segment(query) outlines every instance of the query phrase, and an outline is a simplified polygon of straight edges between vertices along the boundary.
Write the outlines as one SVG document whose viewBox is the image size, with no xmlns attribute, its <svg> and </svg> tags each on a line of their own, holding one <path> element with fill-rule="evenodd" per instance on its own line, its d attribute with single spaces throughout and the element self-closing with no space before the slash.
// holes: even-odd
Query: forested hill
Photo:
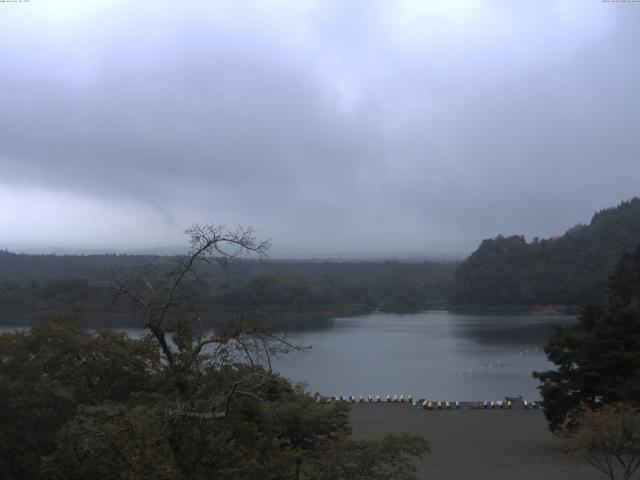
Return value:
<svg viewBox="0 0 640 480">
<path fill-rule="evenodd" d="M 473 254 L 459 266 L 455 273 L 449 289 L 451 301 L 457 305 L 581 305 L 601 301 L 605 296 L 608 277 L 623 253 L 635 250 L 640 243 L 640 198 L 634 198 L 615 207 L 602 210 L 594 215 L 589 225 L 578 225 L 568 230 L 563 236 L 528 242 L 521 236 L 505 237 L 501 235 L 494 239 L 484 240 Z"/>
<path fill-rule="evenodd" d="M 312 320 L 371 311 L 377 308 L 385 311 L 400 312 L 415 311 L 445 304 L 446 289 L 457 263 L 428 261 L 412 263 L 397 262 L 273 261 L 246 261 L 232 264 L 227 276 L 217 265 L 200 264 L 197 277 L 190 277 L 183 286 L 185 296 L 215 319 L 241 314 L 263 322 L 285 319 L 289 325 L 307 323 Z M 130 322 L 132 317 L 126 309 L 111 309 L 113 294 L 102 287 L 111 283 L 114 277 L 136 277 L 136 272 L 147 271 L 151 264 L 158 276 L 174 268 L 181 257 L 125 255 L 26 255 L 0 251 L 0 323 L 32 323 L 54 313 L 75 313 L 82 321 L 96 326 Z"/>
</svg>

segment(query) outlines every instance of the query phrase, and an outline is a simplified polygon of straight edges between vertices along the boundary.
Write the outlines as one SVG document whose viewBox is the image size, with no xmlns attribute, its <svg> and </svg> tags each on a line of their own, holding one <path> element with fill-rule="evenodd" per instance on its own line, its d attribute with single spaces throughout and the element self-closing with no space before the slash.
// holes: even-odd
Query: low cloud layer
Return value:
<svg viewBox="0 0 640 480">
<path fill-rule="evenodd" d="M 180 231 L 193 222 L 252 225 L 273 241 L 275 256 L 421 256 L 467 254 L 484 238 L 499 234 L 555 235 L 598 210 L 640 193 L 640 105 L 639 4 L 595 1 L 376 1 L 140 2 L 114 0 L 109 2 L 59 1 L 0 4 L 0 66 L 0 248 L 141 249 L 184 244 Z"/>
</svg>

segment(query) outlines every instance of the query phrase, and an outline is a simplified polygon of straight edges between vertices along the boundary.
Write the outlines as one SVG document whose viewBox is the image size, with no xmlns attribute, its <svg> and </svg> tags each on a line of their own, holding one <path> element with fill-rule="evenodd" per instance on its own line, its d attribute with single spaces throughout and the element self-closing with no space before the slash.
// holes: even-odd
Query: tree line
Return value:
<svg viewBox="0 0 640 480">
<path fill-rule="evenodd" d="M 115 303 L 125 302 L 142 335 L 136 339 L 111 330 L 89 331 L 66 317 L 55 318 L 26 330 L 0 334 L 0 478 L 78 480 L 97 478 L 110 480 L 141 479 L 282 479 L 309 480 L 415 478 L 411 460 L 428 452 L 428 443 L 420 437 L 388 436 L 380 440 L 356 440 L 350 437 L 346 402 L 330 405 L 321 403 L 271 370 L 270 357 L 303 347 L 241 319 L 209 329 L 203 325 L 200 308 L 182 287 L 190 280 L 199 279 L 198 269 L 214 262 L 224 265 L 241 253 L 264 254 L 267 244 L 257 241 L 250 230 L 226 231 L 218 226 L 195 226 L 190 230 L 191 254 L 177 259 L 172 268 L 144 268 L 114 278 L 108 288 Z"/>
<path fill-rule="evenodd" d="M 241 260 L 236 262 L 231 270 L 219 269 L 212 265 L 204 265 L 198 279 L 190 279 L 181 286 L 183 294 L 197 300 L 201 306 L 219 318 L 241 313 L 263 323 L 270 323 L 279 318 L 298 325 L 378 309 L 389 312 L 413 312 L 430 308 L 458 308 L 472 306 L 507 306 L 562 305 L 579 306 L 600 301 L 606 295 L 607 279 L 621 255 L 640 244 L 640 199 L 634 198 L 615 207 L 595 213 L 589 225 L 577 225 L 558 238 L 526 240 L 521 236 L 501 236 L 483 241 L 475 252 L 462 263 L 429 261 L 417 262 Z M 116 255 L 24 255 L 0 251 L 0 321 L 6 323 L 28 323 L 50 312 L 64 312 L 78 315 L 91 325 L 119 325 L 129 317 L 124 305 L 118 310 L 109 310 L 109 299 L 99 288 L 109 283 L 114 276 L 131 273 L 150 265 L 160 271 L 169 269 L 184 256 Z"/>
<path fill-rule="evenodd" d="M 447 284 L 457 264 L 448 262 L 403 263 L 399 262 L 341 262 L 259 261 L 239 260 L 227 271 L 205 264 L 197 278 L 189 278 L 180 286 L 182 295 L 208 312 L 207 318 L 220 320 L 241 314 L 261 323 L 285 322 L 292 326 L 302 326 L 340 316 L 369 312 L 379 308 L 386 311 L 415 311 L 444 304 Z M 27 324 L 54 312 L 76 315 L 88 325 L 123 325 L 131 320 L 128 304 L 112 306 L 109 292 L 103 288 L 116 277 L 132 275 L 142 268 L 152 267 L 159 272 L 168 272 L 182 256 L 163 257 L 118 255 L 66 256 L 34 256 L 0 252 L 0 322 Z"/>
<path fill-rule="evenodd" d="M 612 273 L 619 258 L 626 252 L 633 251 L 640 242 L 640 198 L 634 198 L 615 207 L 596 212 L 589 225 L 578 225 L 570 229 L 562 236 L 546 239 L 535 238 L 529 242 L 522 236 L 502 236 L 482 242 L 476 251 L 457 268 L 449 287 L 449 298 L 454 305 L 570 305 L 579 306 L 598 302 L 605 297 L 607 290 L 607 278 Z"/>
</svg>

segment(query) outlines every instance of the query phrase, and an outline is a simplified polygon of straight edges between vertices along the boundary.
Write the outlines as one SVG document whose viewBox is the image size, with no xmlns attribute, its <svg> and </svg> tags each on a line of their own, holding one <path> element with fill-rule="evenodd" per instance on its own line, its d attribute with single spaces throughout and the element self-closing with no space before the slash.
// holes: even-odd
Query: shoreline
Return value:
<svg viewBox="0 0 640 480">
<path fill-rule="evenodd" d="M 377 313 L 400 315 L 413 315 L 428 312 L 449 312 L 455 314 L 504 315 L 513 314 L 542 316 L 575 316 L 579 314 L 581 306 L 517 306 L 511 305 L 489 306 L 450 306 L 436 306 L 418 309 L 414 311 L 384 311 L 377 308 L 368 309 L 360 307 L 348 308 L 324 312 L 316 311 L 302 313 L 298 312 L 267 313 L 263 312 L 244 312 L 244 320 L 251 319 L 249 323 L 264 327 L 275 332 L 287 331 L 298 332 L 332 326 L 335 320 L 348 317 L 356 317 L 365 316 Z M 100 314 L 88 312 L 42 312 L 24 316 L 17 314 L 0 314 L 0 326 L 15 328 L 28 328 L 43 322 L 54 315 L 67 315 L 78 319 L 80 325 L 90 329 L 137 328 L 141 327 L 130 320 L 130 315 L 119 312 Z M 223 312 L 212 315 L 212 327 L 215 322 L 237 321 L 236 316 Z"/>
<path fill-rule="evenodd" d="M 419 398 L 419 399 L 403 397 L 403 395 L 389 395 L 392 399 L 386 399 L 387 395 L 383 396 L 379 399 L 373 398 L 370 401 L 367 397 L 361 396 L 326 396 L 315 393 L 317 403 L 332 404 L 343 402 L 352 405 L 367 405 L 371 406 L 376 405 L 393 405 L 414 410 L 425 410 L 429 411 L 442 410 L 514 410 L 543 409 L 543 402 L 538 398 L 523 398 L 512 400 L 510 404 L 508 399 L 514 397 L 507 397 L 495 398 L 484 400 L 451 400 L 443 399 Z M 413 401 L 419 402 L 414 406 Z M 429 402 L 424 405 L 423 402 Z"/>
</svg>

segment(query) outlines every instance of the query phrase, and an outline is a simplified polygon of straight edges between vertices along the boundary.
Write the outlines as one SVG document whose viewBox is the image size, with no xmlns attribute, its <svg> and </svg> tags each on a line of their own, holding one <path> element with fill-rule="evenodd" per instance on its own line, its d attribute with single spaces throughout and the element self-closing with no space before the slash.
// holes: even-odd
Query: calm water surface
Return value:
<svg viewBox="0 0 640 480">
<path fill-rule="evenodd" d="M 440 311 L 430 311 L 413 314 L 389 314 L 376 312 L 368 315 L 336 319 L 330 327 L 293 334 L 288 338 L 313 347 L 309 351 L 292 353 L 276 362 L 274 368 L 296 382 L 306 381 L 310 392 L 319 392 L 324 395 L 411 394 L 416 398 L 475 400 L 494 399 L 521 394 L 526 398 L 533 399 L 540 398 L 536 388 L 538 382 L 532 378 L 531 371 L 548 369 L 551 365 L 546 361 L 543 348 L 554 326 L 574 322 L 576 317 L 562 316 L 538 316 L 522 314 L 462 314 Z"/>
<path fill-rule="evenodd" d="M 289 334 L 288 340 L 313 347 L 303 352 L 295 352 L 274 361 L 274 369 L 295 382 L 307 382 L 310 393 L 318 392 L 324 395 L 411 394 L 416 398 L 463 400 L 487 400 L 519 395 L 529 399 L 540 398 L 536 388 L 538 382 L 532 378 L 531 371 L 553 367 L 546 361 L 543 348 L 554 326 L 575 322 L 575 316 L 538 316 L 522 314 L 463 314 L 441 311 L 428 311 L 414 314 L 389 314 L 376 312 L 368 315 L 335 319 L 330 326 Z M 135 329 L 124 329 L 133 337 L 141 332 Z M 16 330 L 11 326 L 0 326 L 0 332 Z"/>
</svg>

